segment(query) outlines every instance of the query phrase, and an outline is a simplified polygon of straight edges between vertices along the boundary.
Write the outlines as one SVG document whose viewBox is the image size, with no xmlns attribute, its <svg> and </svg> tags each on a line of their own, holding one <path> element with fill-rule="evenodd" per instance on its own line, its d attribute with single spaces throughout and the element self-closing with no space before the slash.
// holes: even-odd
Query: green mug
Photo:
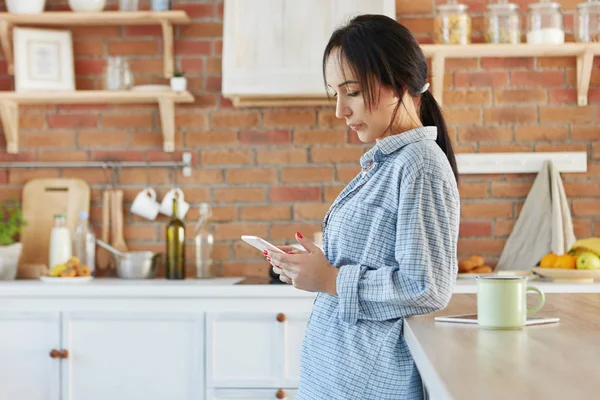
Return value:
<svg viewBox="0 0 600 400">
<path fill-rule="evenodd" d="M 477 305 L 478 323 L 480 327 L 488 329 L 520 329 L 526 325 L 527 316 L 535 313 L 541 309 L 545 302 L 545 295 L 538 287 L 528 286 L 526 277 L 520 276 L 480 276 L 476 278 L 477 284 Z M 539 301 L 537 305 L 531 308 L 527 309 L 527 292 L 536 291 L 539 297 Z"/>
</svg>

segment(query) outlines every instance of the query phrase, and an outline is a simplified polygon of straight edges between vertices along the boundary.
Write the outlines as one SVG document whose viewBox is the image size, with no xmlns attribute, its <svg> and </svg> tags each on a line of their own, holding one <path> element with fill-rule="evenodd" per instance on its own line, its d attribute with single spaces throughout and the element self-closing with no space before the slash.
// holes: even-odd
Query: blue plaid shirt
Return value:
<svg viewBox="0 0 600 400">
<path fill-rule="evenodd" d="M 339 269 L 337 284 L 338 296 L 320 292 L 316 297 L 302 347 L 300 384 L 297 400 L 355 400 L 419 399 L 423 397 L 421 380 L 403 336 L 403 319 L 410 315 L 430 313 L 445 308 L 451 296 L 457 272 L 457 247 L 460 207 L 457 185 L 447 158 L 435 142 L 438 130 L 434 127 L 423 127 L 382 139 L 360 159 L 362 170 L 332 204 L 323 222 L 323 243 L 325 255 L 331 264 Z"/>
</svg>

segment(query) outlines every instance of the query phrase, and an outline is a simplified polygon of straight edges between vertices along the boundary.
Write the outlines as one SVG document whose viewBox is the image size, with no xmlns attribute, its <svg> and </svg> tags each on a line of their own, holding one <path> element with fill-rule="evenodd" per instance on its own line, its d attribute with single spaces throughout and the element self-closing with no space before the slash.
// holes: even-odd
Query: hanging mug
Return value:
<svg viewBox="0 0 600 400">
<path fill-rule="evenodd" d="M 161 203 L 160 208 L 161 213 L 167 216 L 172 216 L 173 198 L 177 195 L 178 218 L 183 220 L 188 211 L 190 207 L 189 203 L 185 202 L 184 197 L 183 191 L 179 188 L 168 190 Z"/>
<path fill-rule="evenodd" d="M 156 219 L 159 212 L 160 204 L 156 201 L 157 195 L 154 189 L 150 188 L 146 188 L 137 194 L 131 206 L 130 211 L 134 214 L 138 215 L 147 219 L 152 220 Z"/>
</svg>

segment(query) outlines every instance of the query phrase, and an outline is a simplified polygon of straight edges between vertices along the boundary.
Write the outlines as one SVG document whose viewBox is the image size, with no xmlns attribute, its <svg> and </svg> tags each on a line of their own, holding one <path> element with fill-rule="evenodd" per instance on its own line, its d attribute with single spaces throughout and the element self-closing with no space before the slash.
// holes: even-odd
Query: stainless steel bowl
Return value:
<svg viewBox="0 0 600 400">
<path fill-rule="evenodd" d="M 120 256 L 115 256 L 117 277 L 125 279 L 151 279 L 155 277 L 157 270 L 158 264 L 161 258 L 161 254 L 148 251 L 139 251 L 137 252 L 127 252 Z"/>
</svg>

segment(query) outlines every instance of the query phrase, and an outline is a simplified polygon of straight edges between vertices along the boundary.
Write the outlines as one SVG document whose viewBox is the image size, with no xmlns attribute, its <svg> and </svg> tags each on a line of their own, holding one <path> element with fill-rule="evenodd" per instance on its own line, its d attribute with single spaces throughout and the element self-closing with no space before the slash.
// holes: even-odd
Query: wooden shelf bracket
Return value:
<svg viewBox="0 0 600 400">
<path fill-rule="evenodd" d="M 158 99 L 161 122 L 163 137 L 163 151 L 168 152 L 173 152 L 175 147 L 174 137 L 175 135 L 175 116 L 174 101 L 170 99 L 164 98 L 160 98 Z"/>
<path fill-rule="evenodd" d="M 580 106 L 588 106 L 588 92 L 590 83 L 591 75 L 594 59 L 594 53 L 587 51 L 585 53 L 577 56 L 577 82 L 578 104 Z"/>
<path fill-rule="evenodd" d="M 0 20 L 0 43 L 7 63 L 8 73 L 10 75 L 14 75 L 14 64 L 12 48 L 12 25 L 9 21 L 5 20 Z"/>
<path fill-rule="evenodd" d="M 164 70 L 164 74 L 165 78 L 171 78 L 174 73 L 174 55 L 173 51 L 174 47 L 173 40 L 173 26 L 171 22 L 167 21 L 163 21 L 161 22 L 163 37 L 163 48 Z"/>
<path fill-rule="evenodd" d="M 444 79 L 445 69 L 445 55 L 441 54 L 435 54 L 432 58 L 431 64 L 432 74 L 432 85 L 433 95 L 436 100 L 441 106 L 443 103 Z"/>
<path fill-rule="evenodd" d="M 3 127 L 7 145 L 7 153 L 14 154 L 18 153 L 18 125 L 19 115 L 18 106 L 15 101 L 5 100 L 0 102 L 0 115 L 2 119 Z"/>
</svg>

